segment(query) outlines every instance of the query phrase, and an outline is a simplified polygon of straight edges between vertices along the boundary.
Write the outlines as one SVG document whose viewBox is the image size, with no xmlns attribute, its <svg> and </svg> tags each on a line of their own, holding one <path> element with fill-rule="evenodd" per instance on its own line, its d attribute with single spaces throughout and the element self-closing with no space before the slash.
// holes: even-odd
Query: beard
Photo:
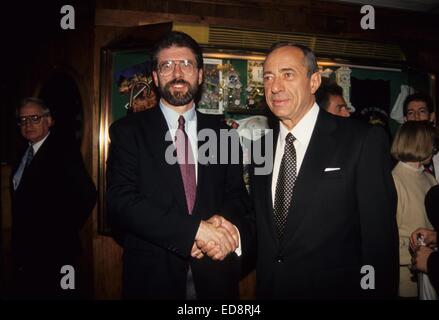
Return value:
<svg viewBox="0 0 439 320">
<path fill-rule="evenodd" d="M 182 106 L 187 104 L 194 100 L 198 92 L 198 88 L 199 88 L 198 84 L 192 85 L 188 82 L 182 79 L 175 79 L 171 81 L 162 86 L 161 82 L 158 89 L 162 98 L 170 104 L 174 106 Z M 188 89 L 186 93 L 177 91 L 178 92 L 171 93 L 170 87 L 175 84 L 183 84 L 187 85 Z"/>
</svg>

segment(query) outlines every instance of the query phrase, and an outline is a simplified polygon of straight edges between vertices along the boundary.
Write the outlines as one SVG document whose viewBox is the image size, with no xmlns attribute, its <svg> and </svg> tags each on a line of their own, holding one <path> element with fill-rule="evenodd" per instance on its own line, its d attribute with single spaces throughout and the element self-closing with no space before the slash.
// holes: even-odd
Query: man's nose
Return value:
<svg viewBox="0 0 439 320">
<path fill-rule="evenodd" d="M 272 93 L 277 93 L 283 91 L 284 89 L 283 81 L 278 77 L 274 77 L 271 88 Z"/>
<path fill-rule="evenodd" d="M 349 111 L 345 108 L 342 108 L 341 113 L 341 115 L 345 117 L 349 117 L 350 115 Z"/>
<path fill-rule="evenodd" d="M 174 72 L 173 73 L 176 78 L 178 78 L 182 76 L 183 75 L 180 65 L 180 63 L 175 63 L 174 70 Z"/>
</svg>

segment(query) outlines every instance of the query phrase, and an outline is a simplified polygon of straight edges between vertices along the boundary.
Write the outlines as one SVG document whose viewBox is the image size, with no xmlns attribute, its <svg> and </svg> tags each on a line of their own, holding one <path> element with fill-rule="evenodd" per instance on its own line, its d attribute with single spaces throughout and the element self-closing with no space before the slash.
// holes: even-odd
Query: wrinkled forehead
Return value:
<svg viewBox="0 0 439 320">
<path fill-rule="evenodd" d="M 281 47 L 276 49 L 269 54 L 266 58 L 264 62 L 264 72 L 271 72 L 276 71 L 287 68 L 307 68 L 305 61 L 303 52 L 298 48 L 290 46 Z"/>
<path fill-rule="evenodd" d="M 427 109 L 428 112 L 428 108 L 426 102 L 421 100 L 414 100 L 409 103 L 407 107 L 407 110 L 411 110 L 415 111 L 423 108 Z"/>
<path fill-rule="evenodd" d="M 170 60 L 190 60 L 195 63 L 196 59 L 195 55 L 190 48 L 186 47 L 170 46 L 172 47 L 165 48 L 160 51 L 157 56 L 158 63 L 159 62 Z"/>
<path fill-rule="evenodd" d="M 39 115 L 43 113 L 43 109 L 40 105 L 30 102 L 23 106 L 19 111 L 19 115 L 20 117 L 32 115 Z"/>
</svg>

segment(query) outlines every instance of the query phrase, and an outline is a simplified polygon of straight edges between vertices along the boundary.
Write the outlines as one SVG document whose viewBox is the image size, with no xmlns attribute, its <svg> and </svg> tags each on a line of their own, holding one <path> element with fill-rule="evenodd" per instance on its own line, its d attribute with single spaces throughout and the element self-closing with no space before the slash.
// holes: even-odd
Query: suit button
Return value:
<svg viewBox="0 0 439 320">
<path fill-rule="evenodd" d="M 282 263 L 284 258 L 283 256 L 278 256 L 276 259 L 276 260 L 278 263 Z"/>
</svg>

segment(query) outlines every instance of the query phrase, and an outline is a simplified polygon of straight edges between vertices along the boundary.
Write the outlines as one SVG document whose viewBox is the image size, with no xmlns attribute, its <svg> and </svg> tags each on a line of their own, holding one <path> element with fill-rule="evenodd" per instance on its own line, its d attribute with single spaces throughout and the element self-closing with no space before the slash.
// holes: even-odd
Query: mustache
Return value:
<svg viewBox="0 0 439 320">
<path fill-rule="evenodd" d="M 189 83 L 183 79 L 175 79 L 170 81 L 165 85 L 169 88 L 172 85 L 181 84 L 185 84 L 189 86 L 190 86 L 190 83 Z"/>
</svg>

